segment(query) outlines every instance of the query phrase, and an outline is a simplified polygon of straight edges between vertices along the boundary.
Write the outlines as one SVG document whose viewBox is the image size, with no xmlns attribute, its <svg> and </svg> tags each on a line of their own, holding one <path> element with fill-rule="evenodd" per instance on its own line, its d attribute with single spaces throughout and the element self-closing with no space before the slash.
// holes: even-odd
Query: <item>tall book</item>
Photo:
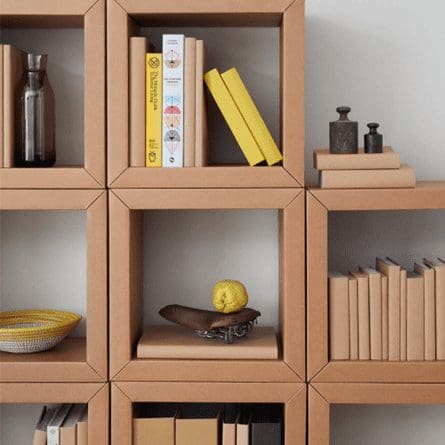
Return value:
<svg viewBox="0 0 445 445">
<path fill-rule="evenodd" d="M 49 422 L 47 428 L 47 445 L 61 445 L 60 438 L 60 428 L 62 425 L 71 408 L 72 404 L 64 404 L 60 405 Z"/>
<path fill-rule="evenodd" d="M 61 445 L 77 445 L 77 424 L 82 417 L 84 410 L 84 405 L 80 404 L 77 404 L 72 406 L 61 427 L 60 428 L 60 441 Z"/>
<path fill-rule="evenodd" d="M 143 167 L 145 164 L 145 127 L 146 121 L 145 100 L 146 94 L 145 71 L 145 57 L 147 50 L 147 39 L 144 37 L 130 37 L 129 42 L 129 65 L 130 69 L 129 76 L 130 96 L 129 100 L 130 104 L 130 114 L 129 118 L 130 130 L 130 166 L 135 167 Z"/>
<path fill-rule="evenodd" d="M 437 259 L 435 262 L 424 258 L 424 263 L 435 271 L 435 282 L 436 304 L 436 360 L 445 360 L 445 262 L 441 259 Z"/>
<path fill-rule="evenodd" d="M 400 360 L 400 279 L 400 266 L 389 259 L 383 259 L 377 258 L 376 263 L 376 269 L 388 278 L 388 336 L 389 340 L 388 353 L 388 359 L 391 361 L 396 361 Z"/>
<path fill-rule="evenodd" d="M 282 430 L 280 409 L 278 407 L 265 405 L 267 406 L 256 406 L 252 411 L 250 441 L 251 445 L 281 445 L 282 441 Z"/>
<path fill-rule="evenodd" d="M 359 342 L 358 319 L 358 288 L 357 279 L 352 276 L 349 276 L 349 326 L 350 348 L 350 360 L 358 360 L 359 356 Z"/>
<path fill-rule="evenodd" d="M 34 434 L 33 445 L 47 445 L 47 427 L 50 421 L 53 417 L 56 409 L 44 406 L 38 421 L 36 425 Z"/>
<path fill-rule="evenodd" d="M 350 346 L 349 343 L 349 282 L 348 277 L 338 272 L 329 272 L 328 278 L 329 282 L 329 340 L 330 356 L 331 360 L 349 360 L 350 356 L 349 351 Z"/>
<path fill-rule="evenodd" d="M 256 165 L 265 160 L 264 156 L 243 117 L 234 101 L 221 76 L 217 69 L 213 69 L 204 75 L 205 82 L 210 92 L 222 114 L 235 138 L 248 162 L 251 166 Z"/>
<path fill-rule="evenodd" d="M 82 415 L 77 424 L 77 445 L 88 445 L 88 412 L 87 405 L 84 405 L 84 407 Z"/>
<path fill-rule="evenodd" d="M 21 80 L 23 73 L 22 51 L 11 45 L 3 45 L 3 167 L 8 168 L 13 167 L 14 161 L 15 133 L 15 92 Z"/>
<path fill-rule="evenodd" d="M 358 297 L 358 319 L 359 341 L 359 360 L 370 360 L 370 329 L 369 322 L 370 324 L 369 311 L 369 299 L 368 276 L 366 273 L 358 272 L 352 272 L 352 275 L 357 279 Z"/>
<path fill-rule="evenodd" d="M 219 432 L 220 414 L 217 408 L 198 405 L 193 407 L 181 409 L 176 420 L 175 435 L 175 445 L 219 445 Z"/>
<path fill-rule="evenodd" d="M 424 314 L 423 281 L 423 277 L 412 272 L 408 272 L 407 277 L 407 361 L 424 361 Z"/>
<path fill-rule="evenodd" d="M 436 313 L 435 290 L 435 274 L 434 270 L 423 264 L 415 263 L 413 271 L 423 277 L 424 283 L 424 315 L 425 337 L 424 351 L 425 353 L 425 360 L 430 361 L 436 359 Z"/>
<path fill-rule="evenodd" d="M 163 80 L 162 71 L 163 73 L 162 53 L 146 53 L 146 60 L 146 128 L 145 133 L 146 137 L 145 144 L 145 167 L 162 167 L 162 147 L 163 143 L 162 138 L 163 97 L 162 94 Z"/>
<path fill-rule="evenodd" d="M 276 164 L 282 160 L 282 155 L 262 117 L 256 105 L 241 78 L 236 68 L 232 68 L 221 74 L 221 76 L 229 91 L 233 99 L 238 107 L 266 160 L 269 166 Z"/>
<path fill-rule="evenodd" d="M 382 360 L 388 361 L 389 356 L 388 355 L 388 279 L 386 275 L 381 275 L 382 283 Z"/>
<path fill-rule="evenodd" d="M 400 361 L 407 361 L 407 272 L 405 269 L 401 269 L 400 274 Z"/>
<path fill-rule="evenodd" d="M 184 167 L 195 167 L 195 150 L 196 128 L 196 38 L 188 37 L 185 40 L 185 52 L 184 75 Z"/>
<path fill-rule="evenodd" d="M 177 413 L 175 407 L 163 406 L 154 405 L 156 406 L 150 408 L 144 413 L 144 417 L 135 418 L 133 421 L 133 445 L 156 445 L 160 444 L 167 445 L 175 445 L 175 420 Z"/>
<path fill-rule="evenodd" d="M 184 164 L 184 52 L 184 47 L 185 39 L 183 34 L 164 34 L 162 39 L 163 51 L 163 85 L 162 89 L 163 99 L 163 126 L 162 167 L 182 167 Z"/>
<path fill-rule="evenodd" d="M 207 137 L 207 121 L 206 104 L 204 92 L 204 84 L 205 62 L 206 58 L 205 51 L 205 46 L 203 40 L 196 40 L 196 85 L 195 89 L 196 93 L 196 122 L 195 127 L 196 131 L 195 140 L 195 167 L 201 167 L 206 166 L 208 162 Z"/>
<path fill-rule="evenodd" d="M 373 268 L 366 268 L 361 271 L 368 275 L 369 303 L 370 325 L 370 356 L 371 360 L 382 360 L 382 297 L 381 274 Z"/>
</svg>

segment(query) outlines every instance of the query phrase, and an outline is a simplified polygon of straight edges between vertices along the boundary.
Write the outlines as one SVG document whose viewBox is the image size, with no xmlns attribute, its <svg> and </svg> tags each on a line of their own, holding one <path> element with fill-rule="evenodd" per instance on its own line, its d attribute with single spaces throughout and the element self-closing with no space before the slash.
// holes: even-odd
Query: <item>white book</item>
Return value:
<svg viewBox="0 0 445 445">
<path fill-rule="evenodd" d="M 60 428 L 69 412 L 71 408 L 72 404 L 64 404 L 60 406 L 54 414 L 47 427 L 47 445 L 60 445 Z"/>
<path fill-rule="evenodd" d="M 184 35 L 180 34 L 176 35 L 168 34 L 164 34 L 162 43 L 163 47 L 163 126 L 162 167 L 182 167 L 184 164 L 184 52 L 184 44 L 185 40 Z"/>
</svg>

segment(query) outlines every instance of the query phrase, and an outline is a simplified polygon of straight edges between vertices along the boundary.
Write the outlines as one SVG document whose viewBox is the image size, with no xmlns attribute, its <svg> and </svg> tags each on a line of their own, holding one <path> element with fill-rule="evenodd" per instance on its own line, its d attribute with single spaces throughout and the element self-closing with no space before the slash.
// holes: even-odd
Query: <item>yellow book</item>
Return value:
<svg viewBox="0 0 445 445">
<path fill-rule="evenodd" d="M 206 84 L 235 138 L 250 165 L 253 166 L 265 160 L 265 159 L 257 143 L 244 119 L 235 103 L 222 78 L 217 69 L 213 69 L 204 75 L 204 79 Z"/>
<path fill-rule="evenodd" d="M 241 78 L 236 68 L 232 68 L 221 74 L 221 76 L 229 91 L 245 120 L 253 136 L 257 142 L 269 166 L 274 165 L 282 160 L 282 155 L 271 134 Z"/>
<path fill-rule="evenodd" d="M 146 56 L 146 167 L 162 167 L 162 53 L 147 53 Z"/>
</svg>

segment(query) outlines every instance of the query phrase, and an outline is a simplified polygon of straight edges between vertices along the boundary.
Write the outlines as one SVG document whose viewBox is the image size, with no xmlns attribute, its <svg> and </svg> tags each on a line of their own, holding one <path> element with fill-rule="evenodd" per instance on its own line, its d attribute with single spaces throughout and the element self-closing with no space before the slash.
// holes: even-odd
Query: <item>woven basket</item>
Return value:
<svg viewBox="0 0 445 445">
<path fill-rule="evenodd" d="M 79 323 L 82 317 L 74 313 L 51 310 L 30 310 L 26 311 L 0 312 L 0 350 L 5 352 L 16 353 L 31 353 L 44 351 L 52 348 L 62 341 Z"/>
</svg>

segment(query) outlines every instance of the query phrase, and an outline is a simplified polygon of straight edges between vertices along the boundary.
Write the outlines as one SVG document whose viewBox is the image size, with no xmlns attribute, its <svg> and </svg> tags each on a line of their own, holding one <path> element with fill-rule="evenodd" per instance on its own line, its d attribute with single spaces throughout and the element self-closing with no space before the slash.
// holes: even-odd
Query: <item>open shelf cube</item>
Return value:
<svg viewBox="0 0 445 445">
<path fill-rule="evenodd" d="M 181 0 L 145 2 L 141 0 L 108 0 L 108 23 L 108 184 L 113 188 L 204 188 L 222 187 L 226 188 L 297 187 L 304 184 L 304 7 L 303 0 L 280 0 L 276 1 L 256 0 L 213 2 L 194 0 L 185 3 Z M 224 166 L 219 162 L 221 155 L 211 156 L 216 149 L 239 150 L 230 134 L 221 132 L 210 122 L 210 165 L 206 167 L 172 168 L 156 168 L 130 167 L 129 152 L 129 97 L 128 62 L 129 58 L 128 41 L 130 36 L 147 35 L 151 41 L 159 39 L 162 29 L 189 35 L 195 34 L 211 40 L 212 44 L 221 54 L 221 58 L 208 61 L 219 66 L 224 63 L 228 67 L 234 63 L 247 73 L 260 57 L 266 65 L 268 60 L 276 60 L 276 67 L 267 67 L 274 73 L 254 81 L 262 103 L 269 105 L 278 101 L 277 110 L 268 110 L 270 119 L 278 121 L 275 125 L 283 156 L 282 166 L 264 167 L 248 167 L 244 165 Z M 273 56 L 259 52 L 255 59 L 250 59 L 259 47 L 251 37 L 247 38 L 247 29 L 255 27 L 254 34 L 265 28 L 276 29 L 276 49 L 271 49 Z M 248 54 L 236 60 L 233 55 L 235 48 L 227 41 L 227 30 L 232 30 L 243 43 L 239 45 Z M 270 98 L 265 96 L 265 82 L 269 83 L 270 77 L 280 79 Z M 220 112 L 211 108 L 212 119 Z M 245 29 L 241 35 L 235 28 Z"/>
<path fill-rule="evenodd" d="M 340 211 L 425 210 L 445 209 L 445 182 L 419 182 L 415 189 L 359 190 L 344 190 L 310 189 L 307 193 L 307 348 L 307 373 L 308 381 L 323 382 L 365 382 L 406 383 L 410 382 L 437 383 L 445 383 L 445 361 L 330 361 L 328 346 L 328 225 L 329 212 Z"/>
<path fill-rule="evenodd" d="M 440 405 L 445 404 L 445 384 L 410 384 L 346 383 L 314 383 L 309 385 L 308 394 L 308 445 L 330 445 L 330 407 L 334 404 L 393 404 Z"/>
<path fill-rule="evenodd" d="M 109 384 L 91 383 L 0 383 L 0 415 L 2 410 L 2 405 L 30 404 L 37 405 L 67 403 L 88 403 L 88 442 L 100 445 L 107 445 L 109 441 Z M 37 409 L 35 418 L 20 417 L 15 426 L 18 430 L 13 438 L 22 437 L 28 437 L 28 441 L 19 443 L 31 443 L 34 434 L 35 424 L 41 411 Z M 0 434 L 0 441 L 4 438 L 2 434 L 6 434 L 14 427 L 10 425 L 3 425 L 3 417 L 0 422 L 5 429 Z M 18 410 L 20 414 L 30 413 L 28 408 L 25 412 Z M 23 430 L 29 427 L 29 431 Z"/>
<path fill-rule="evenodd" d="M 283 189 L 264 190 L 260 189 L 239 190 L 227 189 L 197 190 L 192 189 L 134 190 L 113 190 L 110 194 L 110 375 L 113 380 L 172 381 L 303 381 L 305 373 L 305 361 L 304 266 L 304 194 L 303 190 Z M 136 345 L 142 332 L 143 274 L 143 217 L 144 211 L 179 210 L 228 210 L 275 209 L 279 211 L 279 259 L 279 295 L 270 295 L 279 307 L 279 342 L 281 346 L 278 360 L 241 360 L 137 359 L 135 353 Z M 162 295 L 166 304 L 174 301 L 175 295 Z M 147 242 L 147 251 L 150 256 L 158 253 L 157 247 L 152 252 Z M 202 299 L 196 299 L 194 306 L 202 305 Z M 205 304 L 209 302 L 210 296 L 205 298 Z"/>
<path fill-rule="evenodd" d="M 206 403 L 284 403 L 284 445 L 304 445 L 306 441 L 306 388 L 304 384 L 288 383 L 270 383 L 266 384 L 254 383 L 160 383 L 120 382 L 112 384 L 112 433 L 111 444 L 116 445 L 131 445 L 133 434 L 133 404 L 140 402 L 166 402 L 170 403 L 181 402 Z"/>
<path fill-rule="evenodd" d="M 78 188 L 92 189 L 105 187 L 105 4 L 105 0 L 84 0 L 73 2 L 66 0 L 49 0 L 45 2 L 33 2 L 4 0 L 0 12 L 0 28 L 2 32 L 1 43 L 9 43 L 25 51 L 49 54 L 48 65 L 48 76 L 55 93 L 56 111 L 56 159 L 56 166 L 48 168 L 4 168 L 4 149 L 3 118 L 7 118 L 3 100 L 4 91 L 0 90 L 0 117 L 2 121 L 0 136 L 1 143 L 0 158 L 0 188 L 6 189 L 29 188 Z M 3 84 L 3 65 L 0 78 Z"/>
<path fill-rule="evenodd" d="M 33 354 L 22 354 L 0 353 L 0 381 L 11 382 L 54 382 L 107 381 L 107 361 L 107 197 L 105 191 L 95 190 L 0 190 L 0 213 L 6 212 L 3 229 L 9 236 L 2 252 L 2 273 L 9 273 L 2 282 L 2 310 L 32 309 L 37 307 L 43 309 L 68 309 L 78 312 L 86 306 L 86 318 L 73 334 L 81 337 L 68 337 L 52 350 Z M 69 266 L 77 268 L 72 273 L 80 283 L 75 285 L 84 286 L 83 295 L 70 295 L 73 289 L 66 289 L 69 300 L 64 299 L 63 291 L 51 284 L 52 274 L 61 264 L 68 269 L 63 272 L 70 274 Z M 23 243 L 23 237 L 32 237 L 31 233 L 36 233 L 37 239 L 27 238 L 27 246 L 34 241 L 36 249 L 28 253 L 36 263 L 27 258 Z M 78 249 L 72 246 L 74 258 L 68 258 L 69 252 L 58 250 L 78 241 L 81 236 L 86 244 Z M 75 231 L 75 235 L 63 235 L 63 230 Z M 51 307 L 42 307 L 42 300 L 50 303 Z M 35 221 L 34 232 L 29 232 L 29 226 Z M 51 231 L 51 225 L 57 234 L 56 241 Z M 27 228 L 25 233 L 20 234 L 20 227 Z M 84 218 L 84 226 L 80 227 L 81 218 Z M 65 281 L 69 286 L 70 276 Z M 70 228 L 70 219 L 74 220 Z M 22 271 L 17 262 L 22 264 Z"/>
</svg>

